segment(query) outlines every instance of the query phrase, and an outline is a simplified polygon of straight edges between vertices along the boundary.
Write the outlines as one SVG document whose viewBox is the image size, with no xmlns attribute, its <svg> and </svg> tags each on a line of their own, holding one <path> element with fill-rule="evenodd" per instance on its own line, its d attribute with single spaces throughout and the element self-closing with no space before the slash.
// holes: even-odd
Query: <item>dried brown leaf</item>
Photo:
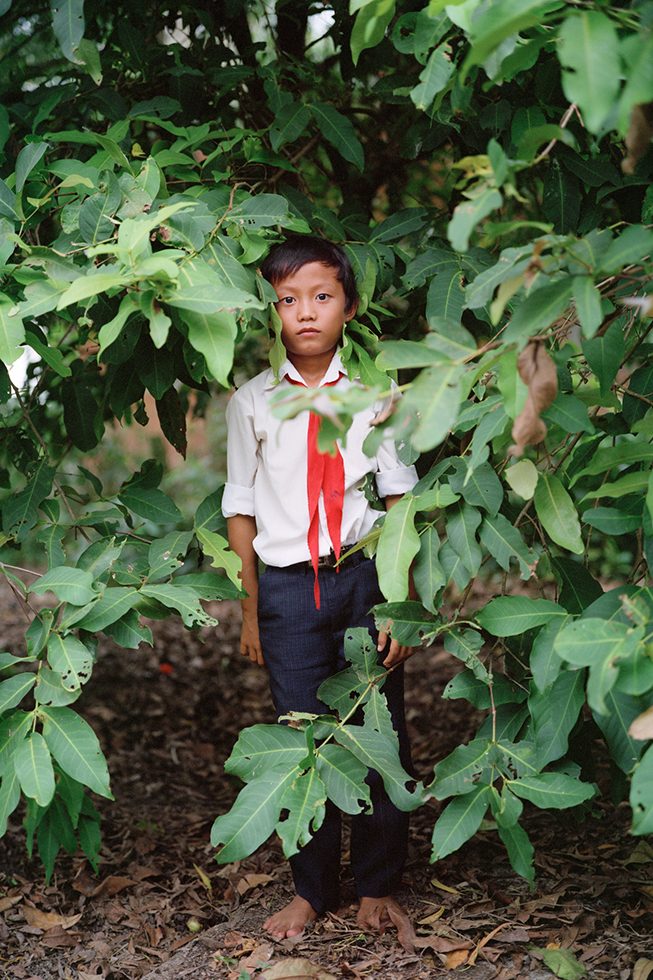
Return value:
<svg viewBox="0 0 653 980">
<path fill-rule="evenodd" d="M 247 874 L 242 878 L 240 880 L 236 886 L 236 890 L 241 896 L 250 890 L 261 885 L 265 885 L 274 880 L 273 876 L 268 874 Z"/>
<path fill-rule="evenodd" d="M 22 895 L 17 895 L 13 896 L 7 896 L 0 898 L 0 913 L 2 913 L 13 907 L 15 905 L 22 901 L 23 897 Z"/>
<path fill-rule="evenodd" d="M 25 919 L 30 926 L 46 931 L 51 929 L 56 926 L 60 926 L 64 929 L 70 928 L 78 922 L 82 918 L 82 913 L 71 916 L 65 916 L 50 912 L 44 912 L 26 903 L 21 910 Z"/>
<path fill-rule="evenodd" d="M 265 971 L 266 980 L 336 980 L 336 976 L 305 958 L 285 958 Z"/>
<path fill-rule="evenodd" d="M 622 171 L 627 174 L 633 174 L 640 159 L 644 156 L 653 137 L 653 102 L 636 105 L 632 108 L 628 132 L 625 138 L 625 142 L 628 153 L 621 163 Z"/>
<path fill-rule="evenodd" d="M 653 973 L 653 960 L 643 957 L 638 959 L 635 963 L 633 970 L 632 980 L 647 980 Z"/>
<path fill-rule="evenodd" d="M 628 733 L 631 737 L 637 740 L 647 740 L 653 737 L 653 706 L 645 711 L 634 719 L 629 728 Z"/>
<path fill-rule="evenodd" d="M 407 952 L 411 953 L 415 951 L 415 943 L 416 937 L 413 926 L 408 916 L 400 906 L 394 903 L 390 902 L 387 907 L 387 913 L 390 919 L 397 929 L 399 943 Z"/>
<path fill-rule="evenodd" d="M 508 449 L 511 456 L 521 456 L 526 446 L 538 444 L 546 437 L 547 428 L 540 415 L 553 402 L 557 393 L 557 373 L 555 365 L 541 341 L 530 341 L 519 356 L 517 366 L 520 377 L 528 387 L 528 393 L 524 407 L 513 423 L 512 434 L 515 443 Z"/>
<path fill-rule="evenodd" d="M 447 955 L 445 961 L 445 968 L 449 970 L 457 969 L 460 966 L 467 963 L 469 953 L 465 950 L 454 950 Z"/>
</svg>

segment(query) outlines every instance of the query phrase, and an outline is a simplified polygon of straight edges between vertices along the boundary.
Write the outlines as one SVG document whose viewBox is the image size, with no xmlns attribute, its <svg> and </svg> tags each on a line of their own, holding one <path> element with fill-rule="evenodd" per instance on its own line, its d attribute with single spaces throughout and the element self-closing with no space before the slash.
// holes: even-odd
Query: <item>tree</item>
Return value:
<svg viewBox="0 0 653 980">
<path fill-rule="evenodd" d="M 256 356 L 269 332 L 271 290 L 255 269 L 271 243 L 286 230 L 321 233 L 347 245 L 363 301 L 348 331 L 344 357 L 367 387 L 334 399 L 321 432 L 334 440 L 354 410 L 389 391 L 389 377 L 398 372 L 405 396 L 385 421 L 411 460 L 421 453 L 422 480 L 369 536 L 387 601 L 375 613 L 405 644 L 443 637 L 446 649 L 465 666 L 445 691 L 489 712 L 475 739 L 436 764 L 433 784 L 414 787 L 399 765 L 373 653 L 359 632 L 347 639 L 353 667 L 321 693 L 334 715 L 300 719 L 300 727 L 257 726 L 242 733 L 227 768 L 248 782 L 229 814 L 218 817 L 212 835 L 222 861 L 247 855 L 276 828 L 290 854 L 317 826 L 326 795 L 350 813 L 365 805 L 364 772 L 374 765 L 397 804 L 412 809 L 430 796 L 450 800 L 434 828 L 433 860 L 452 852 L 476 832 L 488 810 L 516 872 L 533 881 L 532 845 L 519 821 L 524 799 L 544 808 L 577 807 L 597 792 L 582 778 L 577 733 L 600 736 L 630 792 L 634 834 L 653 827 L 651 593 L 647 583 L 653 557 L 651 298 L 651 135 L 653 2 L 471 1 L 418 5 L 382 0 L 329 5 L 181 4 L 106 5 L 80 0 L 34 4 L 28 16 L 3 0 L 0 49 L 11 67 L 2 80 L 0 215 L 0 359 L 9 367 L 27 345 L 34 355 L 24 386 L 2 370 L 4 575 L 22 596 L 54 594 L 55 606 L 32 613 L 24 650 L 0 655 L 0 832 L 24 795 L 25 823 L 50 874 L 60 845 L 98 858 L 97 814 L 87 791 L 110 797 L 108 773 L 94 734 L 72 707 L 91 673 L 98 633 L 131 648 L 150 638 L 142 618 L 180 614 L 189 629 L 209 621 L 199 599 L 237 595 L 237 565 L 224 540 L 217 492 L 206 499 L 187 530 L 174 503 L 159 489 L 161 469 L 150 461 L 110 494 L 79 456 L 100 444 L 109 419 L 146 423 L 142 395 L 151 391 L 165 436 L 184 453 L 186 391 L 230 386 L 232 366 Z M 502 593 L 474 612 L 467 602 L 477 576 L 503 571 Z M 34 539 L 49 570 L 24 584 L 20 552 Z M 420 602 L 407 601 L 408 568 L 413 561 Z M 62 463 L 72 454 L 77 476 L 63 476 Z M 442 616 L 444 594 L 455 602 L 453 617 Z M 364 724 L 349 723 L 358 705 L 364 705 Z M 220 573 L 197 564 L 199 550 Z M 300 393 L 288 412 L 307 407 Z"/>
</svg>

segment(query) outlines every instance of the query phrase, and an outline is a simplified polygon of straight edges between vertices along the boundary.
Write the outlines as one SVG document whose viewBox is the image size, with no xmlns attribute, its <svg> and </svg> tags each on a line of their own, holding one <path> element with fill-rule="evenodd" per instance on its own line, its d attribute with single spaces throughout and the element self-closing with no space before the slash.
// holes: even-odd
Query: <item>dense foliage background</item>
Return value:
<svg viewBox="0 0 653 980">
<path fill-rule="evenodd" d="M 405 396 L 386 420 L 410 461 L 420 454 L 421 482 L 369 536 L 387 601 L 376 613 L 404 643 L 443 638 L 446 649 L 466 666 L 444 692 L 489 712 L 476 738 L 437 763 L 431 786 L 414 785 L 399 764 L 373 652 L 359 632 L 347 638 L 352 667 L 321 692 L 335 714 L 302 720 L 301 727 L 259 726 L 243 731 L 227 768 L 247 782 L 232 812 L 216 819 L 212 837 L 224 862 L 252 852 L 275 828 L 291 854 L 320 821 L 326 795 L 350 813 L 365 805 L 367 766 L 379 768 L 397 805 L 414 809 L 430 795 L 450 800 L 433 830 L 434 861 L 457 849 L 483 825 L 495 827 L 517 872 L 533 881 L 532 846 L 519 822 L 524 800 L 545 808 L 579 807 L 595 795 L 589 756 L 605 747 L 615 768 L 614 797 L 630 792 L 634 834 L 653 829 L 653 680 L 650 567 L 653 556 L 653 364 L 651 358 L 653 3 L 539 0 L 310 3 L 133 4 L 62 0 L 26 5 L 0 0 L 0 345 L 2 570 L 29 614 L 24 649 L 0 653 L 0 834 L 24 797 L 24 823 L 50 874 L 60 847 L 99 858 L 98 816 L 89 791 L 110 798 L 109 775 L 96 736 L 73 707 L 92 671 L 99 632 L 129 649 L 152 640 L 146 620 L 178 613 L 189 628 L 212 622 L 199 600 L 237 596 L 238 564 L 226 547 L 218 490 L 208 495 L 189 522 L 161 487 L 162 466 L 151 459 L 110 487 L 85 462 L 118 423 L 148 425 L 145 395 L 150 393 L 165 438 L 184 455 L 189 402 L 200 414 L 215 391 L 256 370 L 266 356 L 272 291 L 255 269 L 271 243 L 286 231 L 315 232 L 347 245 L 363 301 L 347 333 L 344 357 L 366 387 L 320 402 L 326 442 L 344 432 L 352 412 L 385 394 L 396 371 Z M 469 599 L 478 576 L 502 582 L 501 593 L 480 609 Z M 406 601 L 411 562 L 420 601 Z M 279 411 L 300 411 L 310 396 L 301 393 Z M 364 725 L 349 722 L 358 704 L 364 704 Z M 28 368 L 15 366 L 27 348 Z"/>
</svg>

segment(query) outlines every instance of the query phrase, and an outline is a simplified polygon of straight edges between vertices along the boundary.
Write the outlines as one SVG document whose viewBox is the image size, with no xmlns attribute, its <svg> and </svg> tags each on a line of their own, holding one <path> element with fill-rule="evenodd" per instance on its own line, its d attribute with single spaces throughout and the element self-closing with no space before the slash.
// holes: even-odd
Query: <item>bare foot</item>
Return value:
<svg viewBox="0 0 653 980">
<path fill-rule="evenodd" d="M 290 903 L 267 919 L 263 926 L 264 930 L 275 938 L 281 939 L 293 937 L 302 933 L 306 925 L 317 918 L 317 914 L 309 902 L 299 896 L 295 896 Z"/>
<path fill-rule="evenodd" d="M 397 929 L 399 942 L 403 948 L 410 952 L 414 952 L 415 944 L 415 933 L 411 922 L 403 908 L 390 896 L 378 897 L 380 898 L 362 897 L 357 917 L 357 923 L 362 927 L 383 934 L 387 927 L 394 925 Z"/>
</svg>

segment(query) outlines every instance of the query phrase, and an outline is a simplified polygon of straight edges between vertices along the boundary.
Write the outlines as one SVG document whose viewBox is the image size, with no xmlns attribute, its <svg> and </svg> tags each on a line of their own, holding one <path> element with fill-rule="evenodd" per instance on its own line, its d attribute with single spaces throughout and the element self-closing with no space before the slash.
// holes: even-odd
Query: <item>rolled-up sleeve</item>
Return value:
<svg viewBox="0 0 653 980">
<path fill-rule="evenodd" d="M 254 501 L 254 484 L 258 463 L 258 445 L 254 426 L 253 405 L 248 393 L 239 391 L 231 397 L 226 410 L 227 432 L 227 478 L 222 501 L 222 512 L 226 518 L 240 515 L 255 516 Z"/>
<path fill-rule="evenodd" d="M 400 462 L 394 441 L 389 437 L 382 442 L 376 456 L 378 468 L 376 475 L 376 485 L 380 497 L 405 493 L 411 490 L 418 481 L 418 476 L 414 466 L 405 466 Z"/>
</svg>

